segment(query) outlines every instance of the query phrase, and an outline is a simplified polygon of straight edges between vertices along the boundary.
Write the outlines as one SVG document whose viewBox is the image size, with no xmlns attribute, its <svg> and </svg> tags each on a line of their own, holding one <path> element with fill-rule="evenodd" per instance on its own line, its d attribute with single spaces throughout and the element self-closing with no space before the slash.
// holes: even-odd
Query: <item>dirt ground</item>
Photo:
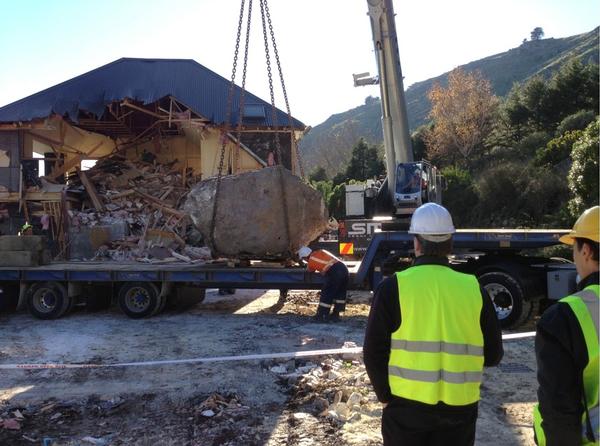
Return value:
<svg viewBox="0 0 600 446">
<path fill-rule="evenodd" d="M 47 370 L 2 370 L 0 374 L 0 445 L 168 445 L 300 445 L 380 445 L 381 406 L 376 400 L 360 357 L 323 356 L 310 358 L 245 360 L 118 367 Z M 171 311 L 150 319 L 130 320 L 116 309 L 90 313 L 80 308 L 65 318 L 43 322 L 23 313 L 0 315 L 0 364 L 37 363 L 70 363 L 103 364 L 278 353 L 362 345 L 371 294 L 352 291 L 343 323 L 315 324 L 307 318 L 315 312 L 318 300 L 317 292 L 291 292 L 284 303 L 276 291 L 238 290 L 235 295 L 220 296 L 212 289 L 204 302 L 184 312 Z M 501 365 L 485 371 L 477 430 L 477 445 L 533 445 L 531 425 L 536 386 L 533 338 L 505 342 L 505 356 Z M 532 323 L 518 331 L 532 331 Z"/>
</svg>

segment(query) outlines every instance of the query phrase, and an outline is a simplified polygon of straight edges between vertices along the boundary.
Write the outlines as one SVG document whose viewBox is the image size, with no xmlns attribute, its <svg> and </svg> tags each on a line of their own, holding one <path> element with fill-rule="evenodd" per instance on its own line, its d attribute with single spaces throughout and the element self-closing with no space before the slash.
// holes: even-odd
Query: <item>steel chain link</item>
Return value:
<svg viewBox="0 0 600 446">
<path fill-rule="evenodd" d="M 214 254 L 218 254 L 216 247 L 214 236 L 215 227 L 219 198 L 220 186 L 224 162 L 226 146 L 231 123 L 232 108 L 238 57 L 245 6 L 245 0 L 241 0 L 240 13 L 238 23 L 232 70 L 231 80 L 228 93 L 226 108 L 226 113 L 224 125 L 221 134 L 221 151 L 217 177 L 215 187 L 214 201 L 212 210 L 212 214 L 210 226 L 210 244 Z"/>
<path fill-rule="evenodd" d="M 283 165 L 283 160 L 280 140 L 278 120 L 274 94 L 272 70 L 267 30 L 268 26 L 282 88 L 288 116 L 292 144 L 295 148 L 297 142 L 294 134 L 291 112 L 281 66 L 267 0 L 260 0 L 261 17 L 271 104 L 272 125 L 274 132 L 277 164 Z M 222 177 L 227 142 L 231 127 L 231 123 L 237 66 L 245 6 L 245 0 L 241 0 L 240 14 L 238 24 L 231 79 L 228 94 L 226 108 L 226 115 L 221 135 L 221 151 L 215 188 L 215 192 L 210 229 L 210 242 L 213 253 L 217 254 L 214 236 L 221 181 Z M 251 25 L 252 0 L 249 0 L 248 21 L 247 20 L 242 80 L 236 133 L 237 145 L 235 157 L 235 163 L 236 171 L 239 163 L 239 153 L 241 142 L 241 134 L 243 123 L 243 109 L 245 102 L 245 89 L 247 70 L 249 46 L 249 40 Z M 289 220 L 283 172 L 280 168 L 279 176 L 282 193 L 283 210 L 288 249 L 288 254 L 292 255 Z M 304 172 L 300 154 L 296 149 L 297 160 L 301 175 L 304 180 Z M 291 157 L 291 165 L 296 161 Z"/>
<path fill-rule="evenodd" d="M 278 162 L 280 168 L 278 173 L 282 197 L 282 209 L 284 217 L 284 224 L 286 233 L 287 249 L 287 253 L 290 258 L 294 255 L 291 244 L 291 234 L 287 195 L 283 173 L 283 160 L 279 136 L 279 132 L 275 102 L 269 49 L 267 31 L 266 17 L 269 17 L 269 27 L 273 43 L 275 42 L 273 30 L 270 21 L 270 17 L 267 0 L 260 0 L 261 10 L 261 16 L 263 28 L 263 36 L 265 47 L 271 102 L 272 118 L 275 131 L 275 140 Z M 293 159 L 290 160 L 293 164 Z"/>
<path fill-rule="evenodd" d="M 241 140 L 241 135 L 243 123 L 243 116 L 245 103 L 246 83 L 248 59 L 250 31 L 251 29 L 252 7 L 252 0 L 249 0 L 248 5 L 248 17 L 247 21 L 245 45 L 242 77 L 241 92 L 238 117 L 236 133 L 237 147 L 236 145 L 235 164 L 236 172 L 239 167 L 239 163 Z"/>
<path fill-rule="evenodd" d="M 295 161 L 297 161 L 301 176 L 302 179 L 305 179 L 303 165 L 300 154 L 297 148 L 297 142 L 294 130 L 289 102 L 280 60 L 273 27 L 267 0 L 265 0 L 265 10 L 273 48 L 281 84 L 285 104 L 288 117 L 288 121 L 291 135 L 292 149 L 296 148 L 296 152 L 297 160 L 293 160 L 293 156 L 291 156 L 292 167 Z"/>
<path fill-rule="evenodd" d="M 260 0 L 261 15 L 266 62 L 270 95 L 271 103 L 271 114 L 272 124 L 274 131 L 277 160 L 277 164 L 283 164 L 278 128 L 278 122 L 276 110 L 273 84 L 271 63 L 267 32 L 267 28 L 265 12 L 265 5 L 267 0 Z"/>
</svg>

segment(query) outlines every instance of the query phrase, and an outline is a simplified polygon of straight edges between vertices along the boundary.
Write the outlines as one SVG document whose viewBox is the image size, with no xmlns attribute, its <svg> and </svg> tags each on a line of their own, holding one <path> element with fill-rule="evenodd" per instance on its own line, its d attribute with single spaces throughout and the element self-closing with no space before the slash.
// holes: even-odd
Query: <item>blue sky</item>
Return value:
<svg viewBox="0 0 600 446">
<path fill-rule="evenodd" d="M 180 0 L 176 2 L 161 0 L 53 0 L 0 0 L 0 106 L 6 104 L 123 57 L 168 58 L 191 58 L 225 77 L 230 78 L 240 0 Z M 510 0 L 496 1 L 456 0 L 452 1 L 394 0 L 401 60 L 406 86 L 433 77 L 460 65 L 519 46 L 535 26 L 543 27 L 547 38 L 559 38 L 590 31 L 600 24 L 600 2 L 596 0 Z M 378 87 L 353 88 L 352 73 L 375 70 L 366 0 L 271 0 L 269 4 L 285 78 L 292 114 L 307 124 L 317 125 L 331 115 L 362 104 L 367 95 L 378 95 Z M 269 100 L 258 4 L 255 0 L 247 88 L 264 99 Z M 277 91 L 277 105 L 283 107 L 282 95 Z"/>
</svg>

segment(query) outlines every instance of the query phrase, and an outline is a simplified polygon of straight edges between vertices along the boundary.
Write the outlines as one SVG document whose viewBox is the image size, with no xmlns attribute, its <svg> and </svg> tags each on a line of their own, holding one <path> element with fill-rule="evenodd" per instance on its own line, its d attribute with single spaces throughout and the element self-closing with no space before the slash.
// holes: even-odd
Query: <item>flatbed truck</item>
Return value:
<svg viewBox="0 0 600 446">
<path fill-rule="evenodd" d="M 159 264 L 102 262 L 64 262 L 34 267 L 0 267 L 0 307 L 28 308 L 31 314 L 41 319 L 54 319 L 64 316 L 77 304 L 86 304 L 92 307 L 104 307 L 116 302 L 125 314 L 132 318 L 148 317 L 160 313 L 169 303 L 184 302 L 190 304 L 202 302 L 207 288 L 266 289 L 279 289 L 284 297 L 288 289 L 320 289 L 324 278 L 301 267 L 279 267 L 261 262 L 252 262 L 246 266 L 230 266 L 226 264 L 189 264 L 183 263 Z M 524 322 L 532 313 L 536 303 L 542 300 L 555 300 L 569 293 L 574 287 L 576 273 L 573 264 L 564 260 L 521 255 L 521 250 L 542 248 L 558 244 L 558 238 L 569 231 L 561 230 L 468 230 L 458 230 L 454 237 L 454 254 L 450 260 L 453 268 L 476 275 L 492 299 L 502 326 L 506 328 L 515 327 Z M 409 266 L 413 255 L 412 236 L 405 231 L 379 231 L 374 234 L 362 260 L 358 262 L 349 262 L 350 278 L 349 288 L 374 291 L 381 280 L 397 271 Z"/>
</svg>

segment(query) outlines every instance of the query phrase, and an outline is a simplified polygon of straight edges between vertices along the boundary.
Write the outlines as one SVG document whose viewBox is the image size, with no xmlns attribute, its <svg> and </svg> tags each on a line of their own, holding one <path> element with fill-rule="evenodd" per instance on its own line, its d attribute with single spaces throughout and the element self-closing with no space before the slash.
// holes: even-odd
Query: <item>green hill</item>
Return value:
<svg viewBox="0 0 600 446">
<path fill-rule="evenodd" d="M 505 96 L 510 90 L 514 83 L 521 83 L 537 75 L 549 77 L 565 63 L 575 57 L 579 57 L 585 63 L 599 63 L 599 33 L 600 27 L 591 32 L 559 39 L 551 38 L 525 42 L 517 48 L 460 66 L 466 71 L 479 70 L 491 83 L 496 95 Z M 350 157 L 351 148 L 359 138 L 363 137 L 370 143 L 381 143 L 383 139 L 381 125 L 381 113 L 379 98 L 368 97 L 364 104 L 350 110 L 331 116 L 324 122 L 314 127 L 300 142 L 300 148 L 307 173 L 317 166 L 324 166 L 331 176 L 341 170 Z M 426 123 L 430 108 L 427 93 L 435 83 L 446 84 L 448 72 L 437 77 L 413 84 L 406 91 L 406 100 L 411 131 Z"/>
</svg>

